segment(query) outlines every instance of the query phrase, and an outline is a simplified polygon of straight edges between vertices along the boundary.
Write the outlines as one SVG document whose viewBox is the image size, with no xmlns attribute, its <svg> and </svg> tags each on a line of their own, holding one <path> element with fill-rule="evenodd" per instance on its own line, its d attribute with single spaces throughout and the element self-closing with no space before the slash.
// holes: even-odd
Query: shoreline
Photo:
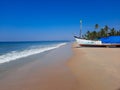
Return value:
<svg viewBox="0 0 120 90">
<path fill-rule="evenodd" d="M 77 90 L 78 84 L 78 83 L 75 76 L 73 75 L 72 74 L 70 70 L 66 64 L 67 63 L 69 58 L 71 57 L 72 53 L 71 48 L 71 44 L 66 45 L 62 46 L 61 47 L 50 51 L 47 53 L 41 58 L 39 55 L 40 54 L 33 56 L 24 58 L 25 60 L 27 59 L 34 59 L 33 61 L 29 62 L 29 60 L 28 61 L 27 63 L 23 64 L 19 63 L 18 65 L 20 65 L 16 68 L 14 66 L 12 67 L 16 69 L 9 69 L 7 70 L 10 72 L 4 74 L 8 74 L 6 75 L 1 79 L 0 80 L 0 89 L 3 90 Z M 15 61 L 16 63 L 18 62 L 16 61 Z"/>
<path fill-rule="evenodd" d="M 0 79 L 4 77 L 5 75 L 9 74 L 9 71 L 10 73 L 12 69 L 13 70 L 17 68 L 19 68 L 25 65 L 39 60 L 43 60 L 46 55 L 50 52 L 55 50 L 56 49 L 63 47 L 65 46 L 63 45 L 61 45 L 65 43 L 61 43 L 61 44 L 60 43 L 58 47 L 58 44 L 55 48 L 54 46 L 54 49 L 47 50 L 39 53 L 30 55 L 25 57 L 23 57 L 16 59 L 8 61 L 9 62 L 0 63 Z M 67 43 L 65 44 L 70 44 L 71 43 Z"/>
</svg>

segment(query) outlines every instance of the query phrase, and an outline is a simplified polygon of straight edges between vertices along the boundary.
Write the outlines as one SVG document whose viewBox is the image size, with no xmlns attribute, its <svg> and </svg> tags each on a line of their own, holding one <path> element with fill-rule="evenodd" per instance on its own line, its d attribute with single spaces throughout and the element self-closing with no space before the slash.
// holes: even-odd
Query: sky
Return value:
<svg viewBox="0 0 120 90">
<path fill-rule="evenodd" d="M 120 30 L 120 8 L 119 3 L 120 5 L 120 0 L 0 0 L 0 41 L 31 41 L 50 40 L 74 40 L 73 36 L 75 35 L 79 35 L 80 25 L 80 20 L 82 20 L 82 35 L 83 33 L 84 35 L 87 30 L 94 30 L 94 28 L 95 24 L 99 24 L 100 28 L 105 27 L 103 26 L 107 25 L 112 28 L 113 27 L 118 30 Z"/>
</svg>

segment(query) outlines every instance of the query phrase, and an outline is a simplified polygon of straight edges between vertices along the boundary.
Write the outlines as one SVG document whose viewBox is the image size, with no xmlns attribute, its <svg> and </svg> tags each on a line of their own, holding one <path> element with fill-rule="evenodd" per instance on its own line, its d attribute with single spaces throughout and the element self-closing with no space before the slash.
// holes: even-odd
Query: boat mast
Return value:
<svg viewBox="0 0 120 90">
<path fill-rule="evenodd" d="M 80 20 L 80 38 L 82 38 L 82 20 Z"/>
</svg>

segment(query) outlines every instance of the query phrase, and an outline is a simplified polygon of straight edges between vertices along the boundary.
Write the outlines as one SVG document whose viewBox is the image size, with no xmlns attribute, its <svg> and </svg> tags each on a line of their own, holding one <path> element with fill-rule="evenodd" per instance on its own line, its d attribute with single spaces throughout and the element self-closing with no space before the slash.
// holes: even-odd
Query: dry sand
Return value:
<svg viewBox="0 0 120 90">
<path fill-rule="evenodd" d="M 78 47 L 75 43 L 73 46 L 73 53 L 74 51 L 73 57 L 69 60 L 68 65 L 71 69 L 71 70 L 75 76 L 76 76 L 79 81 L 79 90 L 120 90 L 120 48 L 76 48 Z"/>
</svg>

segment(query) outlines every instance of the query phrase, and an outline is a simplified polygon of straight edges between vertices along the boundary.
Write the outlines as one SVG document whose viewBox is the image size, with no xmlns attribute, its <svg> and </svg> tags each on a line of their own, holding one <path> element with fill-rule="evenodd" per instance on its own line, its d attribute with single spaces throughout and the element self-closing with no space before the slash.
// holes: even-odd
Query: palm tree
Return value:
<svg viewBox="0 0 120 90">
<path fill-rule="evenodd" d="M 104 29 L 102 28 L 100 31 L 100 37 L 106 37 L 106 34 Z"/>
<path fill-rule="evenodd" d="M 99 27 L 99 25 L 97 24 L 95 24 L 95 29 L 96 31 Z"/>
<path fill-rule="evenodd" d="M 119 30 L 117 35 L 120 35 L 120 30 Z"/>
<path fill-rule="evenodd" d="M 107 25 L 105 25 L 104 29 L 106 36 L 105 34 L 106 38 L 108 36 L 108 32 L 109 28 Z"/>
<path fill-rule="evenodd" d="M 99 27 L 99 25 L 97 24 L 95 24 L 95 28 L 96 34 L 96 38 L 99 38 L 99 34 L 98 34 L 97 30 Z"/>
<path fill-rule="evenodd" d="M 98 39 L 102 37 L 113 36 L 120 35 L 120 30 L 118 30 L 118 31 L 113 28 L 111 30 L 106 24 L 105 27 L 100 29 L 99 31 L 93 30 L 95 31 L 87 31 L 85 35 L 83 36 L 87 39 L 89 39 L 93 40 Z M 99 25 L 97 23 L 95 26 L 95 29 L 98 29 L 99 27 Z"/>
<path fill-rule="evenodd" d="M 117 34 L 115 29 L 113 27 L 110 32 L 110 35 L 113 36 Z"/>
<path fill-rule="evenodd" d="M 97 32 L 95 31 L 91 32 L 93 33 L 93 39 L 97 39 Z"/>
<path fill-rule="evenodd" d="M 87 38 L 85 39 L 90 39 L 90 31 L 88 30 L 85 36 Z"/>
</svg>

